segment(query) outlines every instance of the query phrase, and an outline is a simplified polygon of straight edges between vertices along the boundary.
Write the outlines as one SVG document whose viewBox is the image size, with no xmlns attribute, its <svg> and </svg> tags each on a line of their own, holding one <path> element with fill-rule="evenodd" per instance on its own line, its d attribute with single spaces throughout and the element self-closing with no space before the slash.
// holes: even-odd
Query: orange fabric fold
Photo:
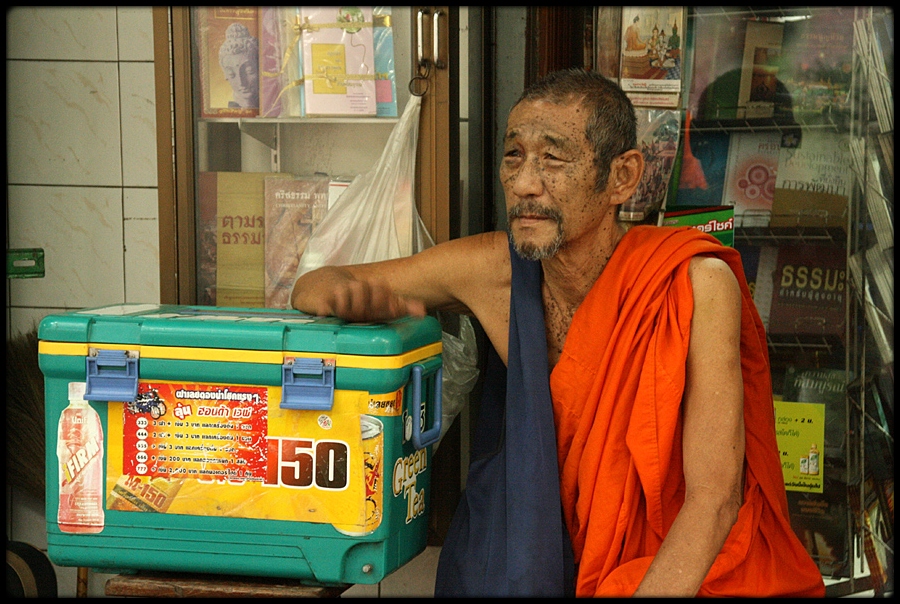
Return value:
<svg viewBox="0 0 900 604">
<path fill-rule="evenodd" d="M 626 233 L 607 266 L 575 314 L 560 360 L 550 376 L 558 442 L 562 504 L 578 567 L 577 596 L 632 596 L 684 502 L 680 414 L 693 304 L 688 268 L 691 257 L 710 254 L 726 261 L 738 278 L 743 296 L 741 344 L 746 437 L 744 501 L 738 519 L 700 589 L 699 596 L 768 597 L 824 597 L 824 584 L 819 570 L 791 528 L 775 431 L 771 377 L 764 329 L 746 283 L 739 253 L 692 227 L 635 226 Z"/>
</svg>

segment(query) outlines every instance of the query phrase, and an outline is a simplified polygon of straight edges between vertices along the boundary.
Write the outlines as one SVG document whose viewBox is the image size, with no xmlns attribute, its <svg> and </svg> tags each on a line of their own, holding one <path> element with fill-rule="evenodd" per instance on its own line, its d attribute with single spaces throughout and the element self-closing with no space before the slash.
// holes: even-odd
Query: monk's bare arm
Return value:
<svg viewBox="0 0 900 604">
<path fill-rule="evenodd" d="M 635 595 L 683 597 L 695 596 L 736 520 L 742 500 L 742 476 L 745 447 L 743 412 L 743 388 L 740 353 L 741 298 L 737 279 L 724 261 L 711 258 L 694 258 L 690 272 L 694 295 L 694 309 L 687 362 L 687 373 L 683 409 L 684 416 L 683 461 L 686 486 L 685 502 Z"/>
<path fill-rule="evenodd" d="M 324 267 L 305 274 L 295 281 L 291 299 L 293 307 L 312 314 L 337 316 L 349 321 L 382 321 L 409 315 L 423 315 L 426 311 L 445 310 L 476 316 L 491 305 L 505 279 L 508 289 L 509 265 L 505 233 L 487 233 L 446 242 L 409 257 L 375 263 L 338 267 Z"/>
</svg>

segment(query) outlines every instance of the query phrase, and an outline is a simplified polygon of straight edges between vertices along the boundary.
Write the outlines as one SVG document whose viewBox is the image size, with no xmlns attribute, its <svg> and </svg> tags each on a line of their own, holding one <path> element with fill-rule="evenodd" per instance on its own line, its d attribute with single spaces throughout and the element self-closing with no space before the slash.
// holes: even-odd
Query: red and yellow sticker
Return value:
<svg viewBox="0 0 900 604">
<path fill-rule="evenodd" d="M 336 524 L 349 531 L 370 532 L 380 523 L 383 487 L 383 447 L 372 448 L 369 423 L 382 423 L 372 416 L 390 417 L 401 414 L 403 390 L 378 396 L 360 391 L 336 390 L 331 411 L 281 409 L 279 387 L 153 381 L 140 383 L 135 403 L 110 402 L 109 409 L 107 508 L 114 510 L 299 521 Z"/>
</svg>

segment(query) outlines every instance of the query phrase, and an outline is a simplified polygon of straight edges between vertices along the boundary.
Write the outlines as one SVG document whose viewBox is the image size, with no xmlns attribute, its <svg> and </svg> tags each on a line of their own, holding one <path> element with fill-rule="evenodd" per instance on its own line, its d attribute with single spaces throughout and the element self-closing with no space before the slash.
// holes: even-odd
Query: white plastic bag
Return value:
<svg viewBox="0 0 900 604">
<path fill-rule="evenodd" d="M 313 232 L 300 260 L 297 277 L 322 266 L 358 264 L 407 256 L 433 244 L 415 208 L 414 197 L 415 164 L 421 97 L 413 95 L 387 141 L 384 151 L 373 169 L 356 177 L 336 201 Z"/>
<path fill-rule="evenodd" d="M 319 267 L 366 263 L 409 256 L 434 244 L 419 216 L 414 203 L 415 164 L 421 97 L 413 95 L 393 131 L 377 164 L 368 172 L 357 176 L 329 210 L 312 233 L 299 263 L 297 277 Z M 471 320 L 465 316 L 459 316 L 459 337 L 443 330 L 442 421 L 440 439 L 444 436 L 468 400 L 468 395 L 478 378 L 477 345 Z"/>
</svg>

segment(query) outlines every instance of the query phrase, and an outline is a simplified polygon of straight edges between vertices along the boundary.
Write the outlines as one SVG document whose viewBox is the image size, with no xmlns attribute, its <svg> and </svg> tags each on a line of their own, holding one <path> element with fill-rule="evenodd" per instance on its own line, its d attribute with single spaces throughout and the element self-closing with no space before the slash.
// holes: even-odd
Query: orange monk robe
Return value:
<svg viewBox="0 0 900 604">
<path fill-rule="evenodd" d="M 765 332 L 746 283 L 738 251 L 691 227 L 635 226 L 626 233 L 607 266 L 575 314 L 560 360 L 550 376 L 558 442 L 562 503 L 578 566 L 577 596 L 632 596 L 684 502 L 681 407 L 693 304 L 688 268 L 690 259 L 699 254 L 715 255 L 726 261 L 738 277 L 743 295 L 741 343 L 746 438 L 744 499 L 737 520 L 700 589 L 699 596 L 780 597 L 824 596 L 822 575 L 791 528 L 775 431 L 772 389 Z"/>
</svg>

